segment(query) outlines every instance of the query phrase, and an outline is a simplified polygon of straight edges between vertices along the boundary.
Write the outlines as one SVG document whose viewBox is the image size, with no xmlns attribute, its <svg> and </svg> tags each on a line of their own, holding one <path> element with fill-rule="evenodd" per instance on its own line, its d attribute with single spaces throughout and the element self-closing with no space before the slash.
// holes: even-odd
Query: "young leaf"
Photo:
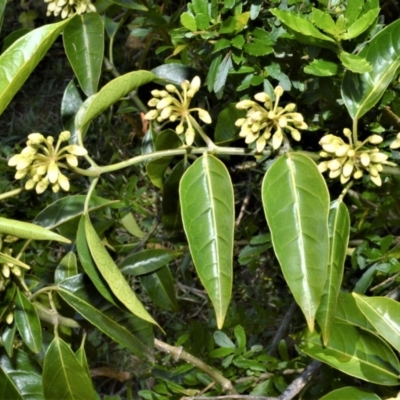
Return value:
<svg viewBox="0 0 400 400">
<path fill-rule="evenodd" d="M 328 36 L 321 33 L 312 23 L 301 16 L 301 14 L 296 15 L 292 12 L 281 10 L 276 8 L 269 11 L 280 20 L 284 24 L 294 31 L 299 33 L 305 36 L 309 36 L 315 39 L 328 42 L 335 43 L 334 39 Z"/>
<path fill-rule="evenodd" d="M 372 70 L 372 66 L 371 65 L 365 58 L 361 57 L 358 55 L 348 53 L 344 51 L 339 52 L 339 57 L 344 66 L 350 71 L 354 73 L 364 73 L 368 72 Z"/>
<path fill-rule="evenodd" d="M 360 35 L 364 32 L 371 26 L 378 16 L 380 11 L 379 7 L 374 9 L 370 10 L 354 22 L 347 30 L 347 32 L 341 35 L 341 39 L 346 40 L 352 39 Z"/>
<path fill-rule="evenodd" d="M 328 76 L 332 76 L 337 74 L 339 70 L 339 68 L 338 64 L 320 59 L 316 59 L 311 62 L 311 63 L 304 67 L 304 72 L 312 75 L 324 77 Z"/>
<path fill-rule="evenodd" d="M 122 274 L 105 248 L 101 240 L 97 234 L 90 221 L 89 217 L 83 216 L 87 241 L 92 257 L 96 264 L 98 269 L 116 298 L 118 298 L 127 309 L 140 318 L 157 325 L 146 309 L 136 296 L 134 292 Z"/>
<path fill-rule="evenodd" d="M 38 315 L 34 306 L 22 292 L 18 288 L 15 299 L 14 317 L 17 328 L 24 342 L 33 353 L 39 353 L 42 346 L 42 330 Z"/>
<path fill-rule="evenodd" d="M 312 10 L 312 16 L 314 24 L 320 29 L 328 33 L 332 36 L 335 36 L 336 32 L 336 26 L 335 22 L 329 13 L 321 11 L 321 10 L 314 8 Z"/>
<path fill-rule="evenodd" d="M 190 13 L 189 12 L 185 12 L 181 14 L 180 19 L 181 24 L 187 29 L 192 32 L 198 31 L 197 30 L 197 26 L 195 17 Z"/>
<path fill-rule="evenodd" d="M 24 239 L 39 240 L 53 240 L 65 243 L 70 243 L 70 240 L 47 229 L 43 227 L 34 224 L 6 218 L 0 218 L 0 233 L 13 236 Z"/>
<path fill-rule="evenodd" d="M 229 52 L 224 58 L 218 67 L 216 74 L 214 85 L 214 92 L 218 92 L 224 87 L 229 71 L 229 70 L 232 66 L 232 60 L 231 55 Z"/>
<path fill-rule="evenodd" d="M 139 238 L 144 238 L 146 235 L 141 229 L 135 219 L 132 213 L 128 213 L 123 217 L 122 217 L 120 221 L 123 226 L 131 235 L 136 237 Z"/>
<path fill-rule="evenodd" d="M 140 281 L 147 293 L 151 299 L 156 305 L 162 309 L 172 311 L 176 311 L 178 307 L 174 285 L 174 282 L 169 268 L 166 266 L 152 273 L 144 275 L 140 277 Z"/>
<path fill-rule="evenodd" d="M 355 298 L 357 305 L 361 311 L 375 328 L 378 333 L 398 351 L 400 351 L 400 303 L 392 299 L 385 297 L 368 297 L 353 293 L 353 297 Z"/>
<path fill-rule="evenodd" d="M 262 186 L 262 200 L 266 217 L 271 233 L 274 250 L 282 269 L 284 276 L 295 299 L 304 313 L 310 331 L 314 330 L 314 319 L 324 290 L 329 248 L 328 231 L 329 194 L 325 182 L 313 161 L 304 155 L 296 153 L 290 153 L 279 158 L 268 170 L 264 178 Z"/>
<path fill-rule="evenodd" d="M 55 337 L 48 349 L 45 356 L 43 368 L 43 390 L 45 400 L 53 400 L 59 398 L 61 393 L 64 400 L 96 400 L 97 397 L 93 389 L 92 383 L 84 368 L 77 359 L 75 355 L 67 344 L 60 337 Z"/>
<path fill-rule="evenodd" d="M 320 398 L 320 400 L 341 400 L 345 399 L 360 400 L 380 400 L 381 398 L 375 394 L 360 388 L 354 387 L 342 387 L 344 388 L 337 389 Z"/>
<path fill-rule="evenodd" d="M 370 110 L 379 100 L 393 79 L 400 65 L 400 19 L 389 25 L 370 40 L 371 41 L 357 54 L 372 65 L 372 71 L 359 74 L 347 70 L 344 76 L 341 90 L 342 92 L 342 97 L 350 115 L 354 119 L 358 119 Z"/>
<path fill-rule="evenodd" d="M 104 28 L 102 19 L 98 13 L 87 13 L 80 15 L 76 15 L 65 28 L 63 37 L 66 54 L 83 91 L 88 97 L 96 93 L 102 68 L 104 48 Z"/>
<path fill-rule="evenodd" d="M 184 229 L 188 240 L 191 254 L 198 274 L 213 304 L 216 314 L 218 329 L 222 328 L 231 297 L 233 270 L 234 201 L 233 188 L 229 174 L 224 164 L 213 156 L 205 154 L 193 163 L 184 174 L 180 186 L 180 197 Z"/>
<path fill-rule="evenodd" d="M 43 57 L 63 29 L 69 22 L 69 20 L 65 20 L 57 23 L 45 25 L 30 32 L 19 39 L 10 46 L 0 57 L 0 115 Z"/>
<path fill-rule="evenodd" d="M 395 386 L 399 385 L 400 366 L 399 361 L 391 348 L 382 340 L 378 337 L 367 332 L 360 330 L 353 326 L 336 322 L 332 329 L 329 342 L 327 346 L 323 346 L 319 333 L 307 333 L 304 337 L 300 347 L 303 352 L 309 356 L 325 363 L 347 374 L 372 383 L 389 386 Z"/>
<path fill-rule="evenodd" d="M 59 284 L 57 291 L 66 302 L 92 324 L 115 341 L 125 347 L 138 356 L 152 360 L 153 356 L 152 352 L 153 344 L 153 330 L 151 325 L 141 319 L 137 318 L 105 301 L 97 292 L 93 286 L 84 275 L 80 274 L 65 280 Z"/>
<path fill-rule="evenodd" d="M 324 292 L 321 299 L 321 303 L 316 316 L 317 321 L 321 329 L 324 344 L 326 345 L 329 340 L 330 331 L 334 323 L 336 312 L 338 298 L 343 277 L 344 265 L 349 238 L 350 228 L 350 218 L 346 205 L 341 201 L 337 200 L 331 203 L 328 220 L 329 244 L 328 272 Z"/>
</svg>

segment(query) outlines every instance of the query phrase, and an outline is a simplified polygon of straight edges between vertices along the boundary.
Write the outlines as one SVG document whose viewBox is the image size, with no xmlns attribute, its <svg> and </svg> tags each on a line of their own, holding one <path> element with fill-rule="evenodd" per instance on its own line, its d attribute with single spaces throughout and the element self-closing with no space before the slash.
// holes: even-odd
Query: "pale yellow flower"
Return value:
<svg viewBox="0 0 400 400">
<path fill-rule="evenodd" d="M 76 14 L 80 15 L 86 12 L 96 12 L 95 6 L 88 0 L 44 0 L 47 4 L 47 16 L 53 15 L 56 16 L 60 15 L 62 19 L 72 16 Z"/>
</svg>

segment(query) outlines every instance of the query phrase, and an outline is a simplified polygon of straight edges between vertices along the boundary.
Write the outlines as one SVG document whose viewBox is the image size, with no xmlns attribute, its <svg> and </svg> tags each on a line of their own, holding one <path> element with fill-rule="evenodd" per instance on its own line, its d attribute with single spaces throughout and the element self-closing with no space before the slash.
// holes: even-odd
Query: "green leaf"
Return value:
<svg viewBox="0 0 400 400">
<path fill-rule="evenodd" d="M 219 113 L 215 129 L 215 139 L 216 143 L 221 144 L 232 141 L 234 138 L 238 137 L 239 128 L 235 126 L 236 120 L 245 116 L 246 112 L 243 110 L 238 110 L 235 104 L 230 104 L 228 107 Z"/>
<path fill-rule="evenodd" d="M 75 121 L 76 128 L 79 134 L 83 136 L 85 130 L 91 121 L 116 102 L 134 90 L 147 83 L 151 82 L 157 78 L 154 74 L 148 71 L 143 71 L 134 71 L 123 75 L 109 82 L 96 94 L 90 97 L 83 103 L 76 116 Z"/>
<path fill-rule="evenodd" d="M 348 26 L 349 26 L 355 22 L 358 18 L 364 5 L 364 0 L 354 0 L 349 2 L 348 2 L 344 11 L 345 20 L 347 21 Z"/>
<path fill-rule="evenodd" d="M 180 252 L 171 250 L 163 249 L 147 249 L 134 254 L 127 257 L 122 261 L 120 265 L 120 269 L 122 273 L 127 275 L 138 276 L 150 273 L 155 271 L 163 267 L 176 258 L 181 254 Z"/>
<path fill-rule="evenodd" d="M 229 70 L 232 66 L 232 62 L 231 55 L 232 54 L 228 53 L 219 65 L 217 70 L 214 85 L 214 90 L 215 92 L 219 92 L 225 85 Z"/>
<path fill-rule="evenodd" d="M 195 13 L 195 17 L 197 25 L 198 30 L 204 30 L 208 28 L 210 23 L 210 20 L 211 16 L 209 15 L 209 11 L 208 2 L 203 0 L 192 0 L 192 6 Z"/>
<path fill-rule="evenodd" d="M 33 353 L 39 353 L 42 346 L 42 335 L 41 324 L 35 308 L 25 295 L 18 289 L 17 290 L 15 300 L 14 317 L 17 328 L 24 342 Z"/>
<path fill-rule="evenodd" d="M 273 47 L 266 43 L 264 39 L 256 38 L 252 38 L 251 42 L 244 44 L 243 48 L 245 52 L 246 53 L 250 55 L 259 56 L 264 56 L 273 53 L 274 51 Z"/>
<path fill-rule="evenodd" d="M 112 0 L 112 3 L 116 4 L 128 9 L 142 11 L 149 11 L 149 9 L 145 6 L 142 4 L 137 3 L 136 1 L 130 0 Z"/>
<path fill-rule="evenodd" d="M 380 11 L 379 7 L 374 9 L 370 10 L 359 18 L 348 28 L 346 33 L 340 35 L 341 39 L 346 40 L 352 39 L 360 35 L 368 29 L 374 22 L 377 18 Z"/>
<path fill-rule="evenodd" d="M 47 229 L 43 227 L 34 224 L 6 218 L 0 218 L 0 233 L 13 236 L 24 239 L 39 240 L 53 240 L 65 243 L 70 243 L 70 240 Z"/>
<path fill-rule="evenodd" d="M 290 153 L 279 158 L 269 169 L 264 178 L 262 186 L 262 200 L 267 221 L 271 232 L 274 249 L 286 280 L 293 295 L 303 312 L 310 330 L 313 331 L 315 315 L 323 293 L 327 271 L 329 246 L 328 231 L 329 194 L 325 182 L 313 161 L 304 155 L 295 153 Z"/>
<path fill-rule="evenodd" d="M 344 265 L 349 238 L 350 230 L 350 217 L 346 206 L 341 200 L 337 200 L 331 203 L 328 220 L 329 246 L 329 254 L 327 278 L 325 284 L 324 292 L 321 299 L 321 303 L 316 316 L 317 321 L 321 329 L 324 344 L 326 345 L 329 340 L 330 331 L 334 323 L 335 319 L 337 304 L 343 277 Z"/>
<path fill-rule="evenodd" d="M 239 349 L 243 352 L 246 348 L 246 335 L 244 329 L 241 325 L 237 325 L 234 329 L 234 333 L 236 340 L 238 349 Z"/>
<path fill-rule="evenodd" d="M 1 253 L 0 251 L 0 262 L 3 263 L 10 263 L 16 265 L 25 269 L 30 269 L 30 266 L 11 256 L 5 253 Z"/>
<path fill-rule="evenodd" d="M 169 64 L 164 64 L 159 66 L 152 69 L 151 72 L 156 75 L 160 78 L 176 84 L 177 85 L 181 85 L 182 81 L 187 80 L 191 81 L 194 77 L 194 76 L 198 75 L 198 71 L 194 68 L 189 66 L 184 65 L 175 63 L 171 63 Z"/>
<path fill-rule="evenodd" d="M 191 165 L 182 178 L 179 191 L 181 204 L 184 229 L 189 243 L 190 250 L 197 273 L 208 294 L 215 309 L 218 329 L 222 327 L 229 304 L 232 290 L 233 269 L 234 202 L 232 183 L 228 172 L 224 164 L 212 155 L 204 154 Z"/>
<path fill-rule="evenodd" d="M 310 22 L 302 17 L 301 14 L 296 15 L 289 11 L 280 10 L 275 8 L 269 11 L 280 20 L 284 24 L 294 31 L 299 33 L 305 36 L 309 36 L 319 40 L 328 42 L 335 43 L 334 39 L 328 36 L 323 34 Z"/>
<path fill-rule="evenodd" d="M 78 274 L 77 261 L 76 256 L 74 252 L 70 251 L 64 256 L 57 267 L 55 271 L 55 275 L 54 282 L 57 283 L 61 282 L 61 281 L 77 274 Z"/>
<path fill-rule="evenodd" d="M 340 293 L 338 302 L 337 306 L 336 319 L 339 322 L 350 324 L 361 328 L 374 334 L 377 332 L 374 327 L 360 310 L 354 298 L 351 293 Z"/>
<path fill-rule="evenodd" d="M 11 324 L 13 325 L 4 327 L 4 329 L 2 333 L 1 338 L 3 345 L 8 357 L 10 358 L 13 356 L 14 350 L 14 343 L 16 331 L 16 324 Z"/>
<path fill-rule="evenodd" d="M 185 12 L 181 14 L 180 19 L 181 24 L 187 29 L 192 32 L 198 31 L 197 30 L 197 26 L 195 17 L 190 13 L 189 12 Z"/>
<path fill-rule="evenodd" d="M 331 35 L 335 35 L 336 33 L 336 26 L 335 22 L 329 13 L 321 11 L 321 10 L 314 8 L 312 8 L 312 18 L 314 23 L 316 27 L 322 30 Z"/>
<path fill-rule="evenodd" d="M 325 363 L 351 376 L 373 383 L 389 386 L 395 386 L 399 385 L 400 364 L 397 357 L 389 346 L 383 341 L 376 336 L 348 324 L 336 323 L 332 329 L 329 342 L 327 346 L 323 346 L 319 333 L 306 333 L 300 346 L 300 349 L 309 356 Z"/>
<path fill-rule="evenodd" d="M 45 25 L 30 32 L 19 39 L 10 46 L 0 57 L 0 114 L 1 114 L 40 61 L 45 55 L 50 47 L 63 29 L 65 25 L 69 23 L 69 19 L 57 23 Z"/>
<path fill-rule="evenodd" d="M 371 65 L 365 58 L 361 57 L 358 55 L 351 54 L 344 51 L 339 52 L 339 57 L 344 66 L 350 71 L 354 73 L 360 73 L 360 74 L 368 72 L 372 70 L 372 66 Z"/>
<path fill-rule="evenodd" d="M 360 388 L 352 387 L 342 387 L 344 388 L 337 389 L 320 398 L 320 400 L 341 400 L 345 399 L 358 400 L 380 400 L 380 397 L 375 394 Z"/>
<path fill-rule="evenodd" d="M 43 393 L 41 369 L 37 362 L 26 353 L 19 349 L 15 349 L 14 354 L 11 358 L 1 353 L 0 362 L 0 398 L 13 400 L 22 399 L 27 399 L 38 400 L 43 399 Z M 14 387 L 9 391 L 5 388 L 11 383 Z M 5 379 L 3 373 L 7 375 Z"/>
<path fill-rule="evenodd" d="M 336 63 L 320 59 L 316 59 L 311 62 L 311 63 L 304 67 L 304 72 L 312 75 L 324 77 L 328 76 L 332 76 L 337 74 L 339 70 L 339 66 Z"/>
<path fill-rule="evenodd" d="M 4 320 L 5 315 L 9 312 L 13 305 L 13 303 L 16 293 L 16 285 L 12 282 L 10 283 L 4 291 L 0 293 L 0 320 Z"/>
<path fill-rule="evenodd" d="M 144 238 L 146 235 L 141 229 L 137 223 L 132 213 L 128 213 L 123 217 L 122 217 L 120 221 L 123 226 L 131 235 L 136 237 L 139 238 Z"/>
<path fill-rule="evenodd" d="M 69 400 L 97 400 L 91 381 L 84 368 L 77 359 L 75 355 L 67 344 L 60 337 L 55 337 L 48 349 L 45 356 L 43 368 L 43 388 L 45 400 L 50 400 L 59 399 L 62 393 L 62 399 Z"/>
<path fill-rule="evenodd" d="M 72 196 L 68 196 L 60 199 L 51 204 L 39 213 L 34 220 L 37 224 L 49 229 L 53 229 L 72 220 L 82 216 L 86 199 L 86 195 L 74 195 Z M 116 203 L 119 201 L 109 200 L 96 196 L 92 196 L 89 203 L 88 211 L 91 212 Z"/>
<path fill-rule="evenodd" d="M 215 331 L 213 336 L 215 343 L 219 346 L 223 348 L 230 348 L 235 349 L 236 347 L 234 343 L 231 340 L 224 332 L 220 331 Z"/>
<path fill-rule="evenodd" d="M 70 131 L 72 136 L 76 136 L 74 121 L 76 114 L 83 102 L 81 94 L 74 80 L 71 80 L 67 86 L 64 92 L 61 104 L 61 113 L 63 128 L 66 130 Z"/>
<path fill-rule="evenodd" d="M 342 85 L 342 97 L 352 119 L 358 119 L 370 110 L 379 100 L 387 88 L 394 78 L 400 65 L 400 20 L 397 20 L 378 33 L 358 54 L 361 57 L 371 64 L 372 68 L 370 72 L 359 74 L 349 71 L 345 72 Z"/>
<path fill-rule="evenodd" d="M 65 28 L 63 37 L 66 54 L 83 91 L 88 97 L 96 93 L 102 68 L 104 48 L 104 28 L 102 19 L 98 13 L 87 13 L 80 15 L 76 15 Z"/>
<path fill-rule="evenodd" d="M 177 311 L 178 307 L 174 285 L 174 281 L 169 268 L 166 266 L 159 269 L 154 272 L 140 277 L 140 281 L 152 301 L 159 307 L 164 310 L 173 311 Z"/>
<path fill-rule="evenodd" d="M 125 347 L 138 356 L 152 360 L 153 356 L 153 330 L 151 325 L 144 321 L 119 308 L 114 306 L 103 299 L 84 275 L 80 274 L 65 280 L 59 284 L 57 291 L 65 301 L 88 321 L 113 340 Z"/>
<path fill-rule="evenodd" d="M 157 325 L 157 324 L 140 301 L 139 301 L 134 292 L 122 274 L 105 248 L 101 240 L 97 234 L 90 221 L 89 217 L 83 216 L 87 241 L 92 257 L 95 262 L 98 269 L 116 298 L 118 298 L 125 307 L 135 315 L 147 321 Z"/>
<path fill-rule="evenodd" d="M 355 298 L 357 305 L 361 311 L 375 328 L 378 333 L 398 351 L 400 351 L 400 303 L 392 299 L 385 297 L 368 297 L 353 293 L 353 297 Z"/>
<path fill-rule="evenodd" d="M 96 288 L 106 300 L 113 304 L 116 304 L 114 297 L 109 287 L 100 273 L 93 261 L 89 248 L 87 241 L 85 229 L 85 219 L 82 215 L 81 221 L 80 219 L 77 235 L 76 244 L 77 250 L 81 264 L 84 270 L 89 277 Z"/>
<path fill-rule="evenodd" d="M 162 223 L 165 229 L 170 232 L 178 231 L 182 231 L 182 226 L 181 209 L 179 199 L 179 187 L 180 181 L 188 165 L 187 161 L 183 159 L 175 165 L 171 173 L 166 179 L 163 187 L 162 206 Z"/>
</svg>

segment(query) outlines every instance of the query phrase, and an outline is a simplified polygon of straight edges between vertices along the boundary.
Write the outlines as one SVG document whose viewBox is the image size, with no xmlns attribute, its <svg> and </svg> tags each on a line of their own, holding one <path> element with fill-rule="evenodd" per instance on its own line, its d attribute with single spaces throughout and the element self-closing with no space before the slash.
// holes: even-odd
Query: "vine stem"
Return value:
<svg viewBox="0 0 400 400">
<path fill-rule="evenodd" d="M 23 188 L 20 188 L 16 189 L 3 193 L 0 194 L 0 201 L 8 198 L 11 197 L 18 195 L 25 189 Z"/>
<path fill-rule="evenodd" d="M 181 347 L 172 346 L 168 344 L 157 339 L 155 339 L 154 342 L 156 349 L 165 353 L 170 354 L 177 360 L 181 359 L 196 367 L 206 373 L 220 385 L 224 391 L 232 395 L 236 395 L 237 393 L 231 381 L 226 378 L 219 372 L 213 368 L 196 357 L 188 353 Z"/>
</svg>

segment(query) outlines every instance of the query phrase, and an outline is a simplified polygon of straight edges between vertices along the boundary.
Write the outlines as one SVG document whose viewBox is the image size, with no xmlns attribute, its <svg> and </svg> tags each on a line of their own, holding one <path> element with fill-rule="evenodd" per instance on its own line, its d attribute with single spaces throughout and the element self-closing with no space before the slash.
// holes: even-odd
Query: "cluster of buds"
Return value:
<svg viewBox="0 0 400 400">
<path fill-rule="evenodd" d="M 16 154 L 9 160 L 8 165 L 16 168 L 15 179 L 29 178 L 25 184 L 25 190 L 31 190 L 35 188 L 37 194 L 43 193 L 50 184 L 54 193 L 58 192 L 61 187 L 64 191 L 69 191 L 70 185 L 67 176 L 61 173 L 60 168 L 78 167 L 78 161 L 77 156 L 83 156 L 87 154 L 87 150 L 78 145 L 70 145 L 60 148 L 62 142 L 67 142 L 70 138 L 70 131 L 64 131 L 60 133 L 56 146 L 54 147 L 54 138 L 49 135 L 46 139 L 41 133 L 33 133 L 28 136 L 28 140 L 25 147 L 20 154 Z"/>
<path fill-rule="evenodd" d="M 400 133 L 398 133 L 396 139 L 390 144 L 390 148 L 393 149 L 398 149 L 400 146 Z"/>
<path fill-rule="evenodd" d="M 351 130 L 346 127 L 343 131 L 344 135 L 349 139 L 349 144 L 345 143 L 340 137 L 330 134 L 322 137 L 319 143 L 322 147 L 324 151 L 320 152 L 320 156 L 324 158 L 330 158 L 330 160 L 322 161 L 318 166 L 321 173 L 329 170 L 329 177 L 332 178 L 340 177 L 341 184 L 344 184 L 352 178 L 359 179 L 363 176 L 364 172 L 368 173 L 372 182 L 377 186 L 381 186 L 382 182 L 381 178 L 379 174 L 383 169 L 381 164 L 396 165 L 387 161 L 388 156 L 380 151 L 377 147 L 367 148 L 364 146 L 368 143 L 374 145 L 380 144 L 384 139 L 380 136 L 375 134 L 370 136 L 362 142 L 353 143 Z"/>
<path fill-rule="evenodd" d="M 171 84 L 166 85 L 165 90 L 153 90 L 151 93 L 153 97 L 147 104 L 151 107 L 156 107 L 144 116 L 148 120 L 156 120 L 161 123 L 165 121 L 174 123 L 179 120 L 179 124 L 176 126 L 175 130 L 178 135 L 184 134 L 185 142 L 189 147 L 193 144 L 195 137 L 195 130 L 193 126 L 196 122 L 190 114 L 196 111 L 200 120 L 207 124 L 211 124 L 211 118 L 209 114 L 206 110 L 199 108 L 190 108 L 191 100 L 200 88 L 201 83 L 200 79 L 197 75 L 191 82 L 185 80 L 180 84 L 181 90 Z"/>
<path fill-rule="evenodd" d="M 88 0 L 43 0 L 48 3 L 47 10 L 47 16 L 53 15 L 56 16 L 61 15 L 61 18 L 64 19 L 75 14 L 81 15 L 86 12 L 96 12 L 95 6 Z"/>
<path fill-rule="evenodd" d="M 263 106 L 255 101 L 249 100 L 244 100 L 237 103 L 236 108 L 247 111 L 245 118 L 241 118 L 236 121 L 235 125 L 241 128 L 239 136 L 245 138 L 245 142 L 249 144 L 256 141 L 256 149 L 259 153 L 264 149 L 267 143 L 272 137 L 271 144 L 274 150 L 278 149 L 287 138 L 285 132 L 289 132 L 294 140 L 298 141 L 302 138 L 299 130 L 307 129 L 308 127 L 300 113 L 294 112 L 296 105 L 293 103 L 288 104 L 284 107 L 279 107 L 279 100 L 283 93 L 282 87 L 278 86 L 274 89 L 275 97 L 274 102 L 266 92 L 257 93 L 254 97 L 258 102 L 263 103 Z"/>
</svg>

